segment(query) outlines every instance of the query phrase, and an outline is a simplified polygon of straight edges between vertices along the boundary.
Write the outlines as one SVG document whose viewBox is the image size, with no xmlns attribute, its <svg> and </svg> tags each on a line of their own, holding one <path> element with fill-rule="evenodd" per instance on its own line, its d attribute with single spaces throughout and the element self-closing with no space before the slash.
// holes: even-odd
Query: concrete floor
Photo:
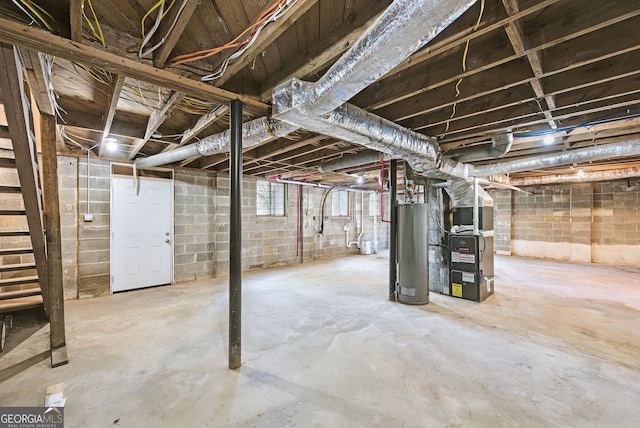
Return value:
<svg viewBox="0 0 640 428">
<path fill-rule="evenodd" d="M 0 359 L 0 406 L 41 405 L 47 385 L 65 381 L 66 427 L 208 427 L 457 427 L 569 427 L 638 427 L 640 419 L 640 269 L 585 265 L 504 257 L 496 258 L 496 294 L 480 304 L 431 293 L 431 304 L 417 308 L 387 301 L 387 259 L 378 254 L 255 272 L 244 276 L 243 365 L 239 371 L 227 370 L 227 279 L 207 280 L 66 303 L 70 365 L 50 370 L 48 360 L 40 361 L 14 375 L 12 365 L 46 349 L 46 328 Z"/>
</svg>

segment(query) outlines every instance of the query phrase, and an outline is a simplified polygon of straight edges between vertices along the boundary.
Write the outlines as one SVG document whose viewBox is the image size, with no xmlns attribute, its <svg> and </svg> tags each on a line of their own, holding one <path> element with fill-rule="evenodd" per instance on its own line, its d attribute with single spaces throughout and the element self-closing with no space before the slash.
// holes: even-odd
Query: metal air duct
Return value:
<svg viewBox="0 0 640 428">
<path fill-rule="evenodd" d="M 506 161 L 495 164 L 478 166 L 474 168 L 473 176 L 482 177 L 539 169 L 588 161 L 592 161 L 629 156 L 640 155 L 640 139 L 635 139 L 630 141 L 577 149 L 564 152 L 533 157 L 511 161 Z"/>
<path fill-rule="evenodd" d="M 204 155 L 211 155 L 228 151 L 230 147 L 230 130 L 212 135 L 203 139 L 196 143 L 173 150 L 144 158 L 137 159 L 135 162 L 136 167 L 141 168 L 147 168 L 166 164 L 179 161 L 193 156 Z M 243 148 L 251 147 L 281 137 L 283 137 L 300 128 L 299 127 L 274 119 L 267 117 L 263 117 L 242 124 L 242 134 Z"/>
<path fill-rule="evenodd" d="M 635 178 L 640 177 L 640 168 L 635 167 L 613 170 L 586 172 L 570 174 L 561 174 L 510 179 L 513 186 L 534 186 L 555 184 L 576 183 L 584 183 L 602 181 L 610 181 L 624 179 Z"/>
<path fill-rule="evenodd" d="M 322 115 L 342 105 L 362 90 L 390 71 L 430 41 L 469 8 L 477 0 L 396 0 L 387 9 L 338 61 L 317 81 L 313 83 L 292 79 L 274 89 L 274 98 L 280 98 L 279 106 L 274 109 L 274 117 L 295 123 L 306 117 Z"/>
<path fill-rule="evenodd" d="M 377 152 L 367 152 L 343 157 L 338 159 L 323 163 L 319 167 L 320 172 L 331 172 L 343 169 L 367 165 L 390 159 L 390 156 Z"/>
<path fill-rule="evenodd" d="M 464 149 L 457 149 L 446 152 L 446 156 L 459 162 L 470 162 L 479 160 L 500 158 L 510 151 L 513 141 L 513 134 L 509 133 L 491 138 L 491 145 L 484 145 L 472 147 Z"/>
</svg>

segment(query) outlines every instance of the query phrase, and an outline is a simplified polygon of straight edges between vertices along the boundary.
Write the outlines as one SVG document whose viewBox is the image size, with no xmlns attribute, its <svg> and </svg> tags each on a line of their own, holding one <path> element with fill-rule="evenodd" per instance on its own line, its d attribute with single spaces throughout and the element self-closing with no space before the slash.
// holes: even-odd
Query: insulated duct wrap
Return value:
<svg viewBox="0 0 640 428">
<path fill-rule="evenodd" d="M 475 194 L 473 181 L 463 180 L 452 181 L 446 189 L 450 197 L 454 207 L 470 207 L 474 206 L 474 200 Z M 478 197 L 478 207 L 493 207 L 493 200 L 487 192 L 482 187 L 478 185 L 477 193 Z"/>
<path fill-rule="evenodd" d="M 386 154 L 390 158 L 401 158 L 408 162 L 417 174 L 439 179 L 465 178 L 471 176 L 472 166 L 459 163 L 449 159 L 442 158 L 434 138 L 420 134 L 381 117 L 349 104 L 345 104 L 330 112 L 320 117 L 305 117 L 300 119 L 299 125 L 308 130 L 352 142 Z"/>
<path fill-rule="evenodd" d="M 491 145 L 485 144 L 468 148 L 464 148 L 453 150 L 446 152 L 447 156 L 459 162 L 470 162 L 479 160 L 500 158 L 510 151 L 513 141 L 513 135 L 511 133 L 493 137 L 491 140 Z"/>
<path fill-rule="evenodd" d="M 581 173 L 541 176 L 518 178 L 511 179 L 512 186 L 532 186 L 571 183 L 584 183 L 602 181 L 610 181 L 624 179 L 635 178 L 640 177 L 640 168 L 634 167 L 632 168 L 627 168 L 614 170 L 586 172 Z"/>
<path fill-rule="evenodd" d="M 242 145 L 244 149 L 278 138 L 283 137 L 300 128 L 299 127 L 268 117 L 263 117 L 244 123 L 242 129 Z M 198 151 L 201 155 L 211 155 L 229 150 L 230 142 L 230 134 L 228 130 L 223 132 L 203 139 L 197 143 Z"/>
<path fill-rule="evenodd" d="M 293 79 L 276 88 L 273 99 L 285 96 L 284 92 L 291 91 L 287 103 L 282 103 L 274 108 L 274 116 L 284 119 L 292 119 L 307 116 L 318 116 L 335 109 L 349 100 L 358 93 L 386 74 L 430 41 L 469 8 L 477 0 L 396 0 L 387 9 L 338 61 L 315 83 L 300 82 Z M 281 108 L 288 104 L 288 108 Z"/>
<path fill-rule="evenodd" d="M 134 162 L 137 168 L 147 168 L 166 164 L 183 160 L 193 156 L 204 155 L 211 155 L 228 151 L 230 147 L 230 131 L 228 130 L 209 136 L 196 143 L 189 145 L 167 152 L 162 153 L 145 158 L 138 159 Z M 242 127 L 242 134 L 243 148 L 247 148 L 285 136 L 299 128 L 293 125 L 268 117 L 263 117 L 244 123 Z"/>
<path fill-rule="evenodd" d="M 328 162 L 322 163 L 318 169 L 322 172 L 328 172 L 337 171 L 343 169 L 361 166 L 375 163 L 390 159 L 390 156 L 377 152 L 369 152 L 365 153 L 360 153 L 353 155 L 344 157 Z"/>
<path fill-rule="evenodd" d="M 477 177 L 484 177 L 530 170 L 533 170 L 588 161 L 592 161 L 629 156 L 640 155 L 640 139 L 635 139 L 630 141 L 619 143 L 614 143 L 592 147 L 588 147 L 564 152 L 527 158 L 513 161 L 507 161 L 495 164 L 485 165 L 479 166 L 474 169 L 473 175 Z"/>
</svg>

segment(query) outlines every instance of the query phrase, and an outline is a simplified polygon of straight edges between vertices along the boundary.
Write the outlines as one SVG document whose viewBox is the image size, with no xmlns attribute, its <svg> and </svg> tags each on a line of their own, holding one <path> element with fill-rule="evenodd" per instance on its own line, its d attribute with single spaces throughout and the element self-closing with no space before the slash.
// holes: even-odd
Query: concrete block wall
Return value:
<svg viewBox="0 0 640 428">
<path fill-rule="evenodd" d="M 215 177 L 209 174 L 191 171 L 175 171 L 174 178 L 174 278 L 177 282 L 215 276 L 214 258 L 215 254 L 215 246 L 216 194 L 215 190 L 216 182 Z"/>
<path fill-rule="evenodd" d="M 78 227 L 78 189 L 77 185 L 78 165 L 78 159 L 70 157 L 58 157 L 58 174 L 60 211 L 61 233 L 62 238 L 61 242 L 63 273 L 63 281 L 64 297 L 67 299 L 78 297 L 78 253 L 77 249 L 78 239 L 77 235 Z"/>
<path fill-rule="evenodd" d="M 78 196 L 77 209 L 77 268 L 77 286 L 78 298 L 93 297 L 110 294 L 110 174 L 111 162 L 91 159 L 89 171 L 89 192 L 90 202 L 88 207 L 87 200 L 87 158 L 78 158 L 77 181 Z M 88 213 L 89 208 L 94 220 L 90 222 L 84 222 L 84 215 Z"/>
<path fill-rule="evenodd" d="M 512 206 L 512 192 L 509 190 L 495 190 L 489 192 L 494 202 L 494 247 L 496 254 L 503 255 L 511 255 L 511 236 L 512 232 L 511 228 Z"/>
<path fill-rule="evenodd" d="M 593 184 L 593 213 L 592 236 L 592 258 L 595 262 L 619 265 L 640 266 L 640 179 L 609 182 Z"/>
<path fill-rule="evenodd" d="M 348 218 L 332 217 L 330 194 L 325 205 L 325 218 L 323 235 L 319 234 L 321 200 L 325 189 L 286 185 L 286 215 L 281 217 L 256 216 L 256 179 L 247 177 L 243 181 L 243 271 L 359 253 L 357 246 L 346 248 L 344 225 L 350 224 L 349 240 L 356 240 L 360 226 L 360 213 L 364 208 L 364 239 L 372 239 L 373 218 L 369 216 L 369 195 L 365 193 L 363 206 L 360 194 L 352 193 L 352 213 Z M 87 210 L 87 159 L 60 156 L 59 161 L 59 180 L 65 298 L 84 298 L 104 295 L 110 293 L 110 162 L 92 159 L 90 165 L 90 203 L 93 222 L 85 222 L 83 218 Z M 197 171 L 177 170 L 174 174 L 174 280 L 178 282 L 201 278 L 227 275 L 229 267 L 229 178 L 224 175 L 217 176 Z M 301 248 L 296 245 L 298 222 L 298 191 L 302 192 L 302 211 L 303 243 Z M 388 224 L 381 223 L 378 216 L 378 237 L 380 249 L 388 247 Z"/>
<path fill-rule="evenodd" d="M 510 250 L 513 255 L 547 258 L 578 262 L 589 262 L 633 266 L 640 266 L 640 179 L 610 182 L 546 186 L 525 188 L 531 195 L 513 191 L 494 192 L 494 200 L 499 200 L 494 211 L 497 241 L 501 240 L 506 246 L 496 247 L 506 252 L 507 236 L 510 241 Z M 505 192 L 510 192 L 512 201 L 511 210 L 507 205 Z"/>
</svg>

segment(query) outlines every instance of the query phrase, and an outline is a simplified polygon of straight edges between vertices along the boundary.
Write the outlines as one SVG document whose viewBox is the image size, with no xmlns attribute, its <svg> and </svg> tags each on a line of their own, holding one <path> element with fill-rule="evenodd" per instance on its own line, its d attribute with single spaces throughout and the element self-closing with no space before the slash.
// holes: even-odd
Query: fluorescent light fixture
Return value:
<svg viewBox="0 0 640 428">
<path fill-rule="evenodd" d="M 554 138 L 553 135 L 549 134 L 544 137 L 543 141 L 545 145 L 550 145 L 554 142 Z"/>
</svg>

